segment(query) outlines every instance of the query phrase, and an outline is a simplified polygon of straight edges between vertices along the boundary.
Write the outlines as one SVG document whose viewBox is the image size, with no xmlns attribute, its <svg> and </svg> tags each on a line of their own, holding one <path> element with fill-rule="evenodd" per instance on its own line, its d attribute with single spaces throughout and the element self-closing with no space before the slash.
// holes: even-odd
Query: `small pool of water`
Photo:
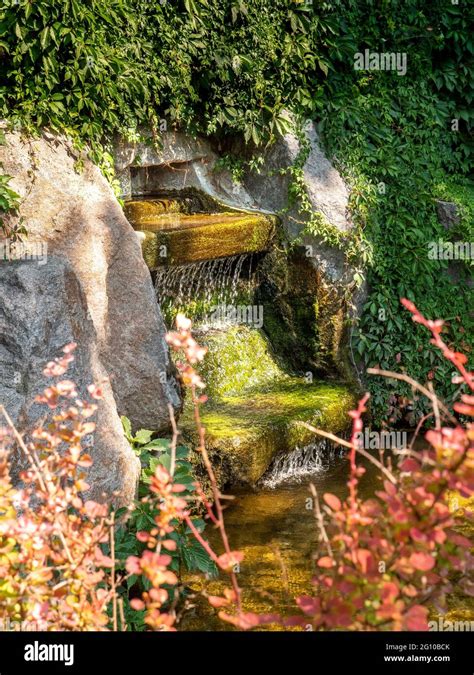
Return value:
<svg viewBox="0 0 474 675">
<path fill-rule="evenodd" d="M 295 480 L 287 479 L 272 489 L 267 487 L 254 491 L 240 489 L 231 491 L 235 498 L 226 509 L 225 515 L 226 527 L 232 548 L 244 552 L 244 557 L 238 577 L 243 593 L 243 610 L 261 613 L 278 612 L 290 616 L 294 610 L 294 598 L 302 593 L 311 593 L 311 580 L 314 568 L 313 554 L 317 547 L 318 532 L 312 508 L 309 484 L 314 483 L 321 500 L 324 493 L 330 492 L 342 498 L 346 497 L 349 463 L 346 454 L 334 453 L 328 456 L 312 474 L 300 476 Z M 210 607 L 205 599 L 197 595 L 189 600 L 190 609 L 185 613 L 180 630 L 227 630 L 226 626 L 216 617 L 216 612 Z M 381 485 L 380 473 L 367 459 L 358 463 L 367 469 L 360 481 L 360 494 L 365 498 L 371 496 Z M 198 592 L 204 589 L 210 594 L 220 594 L 226 585 L 223 579 L 204 582 L 197 576 L 190 575 L 186 581 L 193 590 Z M 209 527 L 206 533 L 216 552 L 222 552 L 219 535 Z"/>
</svg>

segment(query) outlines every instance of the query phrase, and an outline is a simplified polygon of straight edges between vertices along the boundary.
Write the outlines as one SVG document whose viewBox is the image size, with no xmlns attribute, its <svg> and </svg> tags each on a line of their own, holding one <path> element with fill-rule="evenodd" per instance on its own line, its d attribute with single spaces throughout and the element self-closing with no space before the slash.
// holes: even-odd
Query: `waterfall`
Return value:
<svg viewBox="0 0 474 675">
<path fill-rule="evenodd" d="M 276 457 L 266 473 L 260 481 L 261 486 L 267 488 L 275 488 L 284 482 L 289 482 L 296 483 L 305 480 L 308 476 L 325 472 L 329 469 L 337 458 L 345 454 L 345 451 L 341 448 L 336 448 L 326 440 L 318 440 L 302 447 L 296 447 L 293 451 L 282 454 Z"/>
<path fill-rule="evenodd" d="M 198 316 L 191 316 L 194 320 L 199 319 L 199 323 L 206 323 L 205 313 L 213 306 L 225 304 L 234 305 L 242 293 L 249 294 L 255 274 L 252 273 L 253 261 L 253 253 L 244 253 L 239 255 L 207 260 L 175 266 L 158 268 L 156 272 L 155 287 L 157 299 L 165 315 L 169 315 L 169 309 L 176 311 L 186 311 L 191 304 L 191 314 L 197 311 Z"/>
</svg>

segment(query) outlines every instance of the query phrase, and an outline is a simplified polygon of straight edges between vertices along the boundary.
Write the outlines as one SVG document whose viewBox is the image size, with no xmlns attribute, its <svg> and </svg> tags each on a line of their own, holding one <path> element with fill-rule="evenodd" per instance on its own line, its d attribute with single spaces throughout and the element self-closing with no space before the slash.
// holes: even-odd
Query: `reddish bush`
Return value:
<svg viewBox="0 0 474 675">
<path fill-rule="evenodd" d="M 5 411 L 1 410 L 9 426 L 1 429 L 0 460 L 0 620 L 6 626 L 20 623 L 30 628 L 62 630 L 103 630 L 108 624 L 107 610 L 113 588 L 110 579 L 112 561 L 102 553 L 101 544 L 109 540 L 111 527 L 107 507 L 83 499 L 81 495 L 87 488 L 84 472 L 92 460 L 81 448 L 82 440 L 95 429 L 89 420 L 96 410 L 94 402 L 79 401 L 73 382 L 63 380 L 48 388 L 38 399 L 55 412 L 48 425 L 38 427 L 32 434 L 32 441 L 26 445 Z M 21 473 L 22 487 L 12 487 L 9 471 L 9 450 L 13 444 L 17 444 L 27 460 L 27 469 Z M 65 375 L 75 344 L 64 348 L 64 356 L 48 364 L 44 374 L 56 377 Z M 91 385 L 90 390 L 92 398 L 99 398 L 100 392 Z"/>
<path fill-rule="evenodd" d="M 184 487 L 174 482 L 175 456 L 169 472 L 161 465 L 156 468 L 147 500 L 154 503 L 155 527 L 136 536 L 147 546 L 141 556 L 128 557 L 125 578 L 115 572 L 114 517 L 105 506 L 85 500 L 86 472 L 92 461 L 82 447 L 83 439 L 95 429 L 92 419 L 101 390 L 90 386 L 91 402 L 79 400 L 73 382 L 64 379 L 50 386 L 39 399 L 53 411 L 51 421 L 35 430 L 30 443 L 24 441 L 4 409 L 0 408 L 8 426 L 0 429 L 0 622 L 33 622 L 38 628 L 61 630 L 87 630 L 126 629 L 117 586 L 135 574 L 146 580 L 148 590 L 132 601 L 132 608 L 145 612 L 145 623 L 154 630 L 174 630 L 176 595 L 169 592 L 178 580 L 168 566 L 176 543 L 170 537 L 177 522 L 184 520 L 217 566 L 229 577 L 229 585 L 221 595 L 207 598 L 223 620 L 243 630 L 278 621 L 287 626 L 310 624 L 314 629 L 393 630 L 427 630 L 428 606 L 444 611 L 454 572 L 460 578 L 459 587 L 474 596 L 473 565 L 469 540 L 456 531 L 447 500 L 452 491 L 467 497 L 474 493 L 474 423 L 462 425 L 430 389 L 394 372 L 386 375 L 408 380 L 432 401 L 435 426 L 426 435 L 427 447 L 421 452 L 405 448 L 396 471 L 373 458 L 384 477 L 383 487 L 371 500 L 360 499 L 357 485 L 364 469 L 357 465 L 357 453 L 368 454 L 358 444 L 368 395 L 351 414 L 354 428 L 350 442 L 337 440 L 349 448 L 350 473 L 348 497 L 343 501 L 331 494 L 324 495 L 322 507 L 314 487 L 315 513 L 320 535 L 313 595 L 296 599 L 302 613 L 288 619 L 242 612 L 241 594 L 234 568 L 244 555 L 231 549 L 225 528 L 221 495 L 205 445 L 205 432 L 200 419 L 200 406 L 206 399 L 196 391 L 205 387 L 193 366 L 206 354 L 190 335 L 191 322 L 178 315 L 176 332 L 168 334 L 168 344 L 184 353 L 185 361 L 177 365 L 191 393 L 201 455 L 209 476 L 213 504 L 199 485 L 196 492 L 209 518 L 221 535 L 223 553 L 214 552 L 190 519 L 191 504 L 183 497 Z M 456 382 L 474 391 L 473 374 L 466 370 L 466 357 L 450 349 L 440 338 L 442 322 L 425 320 L 412 303 L 403 301 L 415 320 L 431 330 L 433 342 L 460 372 Z M 28 467 L 21 475 L 22 485 L 13 487 L 9 476 L 9 451 L 16 445 L 24 454 Z M 74 344 L 64 348 L 64 356 L 47 365 L 46 375 L 62 378 L 73 356 Z M 462 393 L 453 410 L 474 417 L 474 394 Z M 178 430 L 172 418 L 174 433 L 170 449 L 175 454 Z M 104 554 L 104 544 L 110 544 L 110 557 Z"/>
<path fill-rule="evenodd" d="M 300 597 L 297 601 L 303 615 L 294 617 L 285 623 L 303 625 L 310 624 L 315 629 L 388 630 L 427 630 L 429 606 L 443 613 L 446 607 L 446 597 L 453 589 L 453 573 L 460 579 L 458 586 L 468 594 L 474 596 L 474 559 L 470 552 L 471 542 L 454 529 L 454 520 L 448 506 L 448 496 L 453 490 L 468 498 L 474 491 L 474 424 L 469 423 L 464 428 L 432 392 L 412 381 L 412 385 L 428 394 L 432 400 L 435 427 L 426 434 L 427 447 L 419 453 L 408 447 L 403 451 L 397 472 L 379 463 L 385 479 L 381 490 L 371 499 L 363 501 L 358 497 L 358 481 L 364 471 L 356 462 L 357 453 L 363 451 L 359 441 L 367 395 L 360 402 L 357 410 L 352 411 L 353 431 L 350 443 L 340 440 L 341 444 L 349 446 L 350 473 L 348 498 L 342 502 L 331 493 L 323 496 L 327 525 L 318 503 L 316 509 L 324 555 L 320 552 L 317 560 L 318 572 L 313 579 L 314 595 Z M 413 320 L 427 327 L 432 332 L 432 341 L 460 372 L 455 381 L 473 391 L 474 386 L 473 374 L 465 370 L 466 356 L 450 349 L 441 339 L 442 321 L 427 321 L 411 302 L 402 302 L 412 312 Z M 457 412 L 474 417 L 474 395 L 464 393 L 454 407 Z"/>
</svg>

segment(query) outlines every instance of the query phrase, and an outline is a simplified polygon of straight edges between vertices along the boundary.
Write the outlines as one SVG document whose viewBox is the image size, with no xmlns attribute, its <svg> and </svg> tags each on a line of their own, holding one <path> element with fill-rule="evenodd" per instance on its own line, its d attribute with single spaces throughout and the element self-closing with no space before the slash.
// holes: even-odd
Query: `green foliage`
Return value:
<svg viewBox="0 0 474 675">
<path fill-rule="evenodd" d="M 416 100 L 418 93 L 418 82 L 427 84 L 425 88 L 433 95 L 433 117 L 443 119 L 454 159 L 465 171 L 471 170 L 474 147 L 474 89 L 472 79 L 474 63 L 474 40 L 472 34 L 472 26 L 474 22 L 474 4 L 467 2 L 451 3 L 444 0 L 406 0 L 402 4 L 397 0 L 332 0 L 327 21 L 335 21 L 338 35 L 336 48 L 331 51 L 330 72 L 331 76 L 330 91 L 335 96 L 347 87 L 352 87 L 357 94 L 357 73 L 353 71 L 354 54 L 367 48 L 379 52 L 406 52 L 408 60 L 408 72 L 405 78 Z M 452 120 L 459 120 L 459 132 L 451 129 Z M 394 84 L 398 76 L 388 77 Z"/>
<path fill-rule="evenodd" d="M 8 185 L 8 184 L 12 177 L 5 175 L 0 175 L 0 211 L 7 212 L 17 207 L 18 203 L 19 195 L 12 190 Z"/>
<path fill-rule="evenodd" d="M 90 143 L 96 151 L 98 144 L 116 132 L 133 135 L 141 122 L 151 125 L 158 135 L 160 117 L 165 117 L 168 123 L 206 134 L 239 133 L 257 145 L 286 130 L 285 106 L 311 113 L 314 92 L 327 72 L 327 53 L 333 41 L 329 25 L 305 2 L 289 0 L 178 0 L 171 2 L 140 0 L 112 0 L 105 5 L 99 0 L 41 0 L 0 0 L 0 115 L 33 129 L 45 126 L 67 130 L 80 141 Z"/>
<path fill-rule="evenodd" d="M 126 417 L 122 417 L 124 433 L 132 448 L 140 460 L 142 468 L 138 492 L 138 498 L 134 508 L 128 516 L 123 526 L 117 529 L 115 541 L 117 559 L 121 561 L 117 568 L 119 573 L 124 572 L 126 560 L 130 556 L 139 556 L 146 548 L 146 544 L 137 539 L 137 532 L 150 532 L 156 525 L 154 519 L 157 513 L 148 502 L 141 499 L 149 494 L 150 482 L 157 466 L 162 464 L 169 472 L 172 460 L 170 440 L 163 438 L 153 438 L 153 431 L 141 429 L 133 436 L 130 422 Z M 176 550 L 166 552 L 173 558 L 168 568 L 179 576 L 183 568 L 191 572 L 199 571 L 212 577 L 217 574 L 217 568 L 201 545 L 195 538 L 186 524 L 173 520 L 174 530 L 168 537 L 176 542 Z M 132 575 L 120 589 L 121 596 L 124 600 L 125 617 L 131 630 L 144 630 L 144 613 L 129 609 L 129 601 L 135 597 L 140 597 L 142 592 L 149 589 L 146 579 Z M 185 490 L 179 495 L 191 501 L 196 495 L 195 478 L 192 465 L 188 460 L 189 449 L 179 445 L 176 449 L 176 459 L 174 482 L 185 486 Z M 197 515 L 192 521 L 200 533 L 205 530 L 205 521 Z M 120 509 L 116 514 L 117 520 L 125 516 L 127 509 Z"/>
<path fill-rule="evenodd" d="M 427 317 L 447 319 L 447 341 L 469 354 L 473 345 L 472 292 L 466 284 L 468 272 L 466 266 L 459 266 L 460 281 L 454 282 L 447 272 L 448 262 L 428 259 L 428 243 L 446 238 L 446 233 L 436 216 L 435 199 L 443 196 L 440 185 L 457 181 L 467 167 L 466 138 L 451 130 L 451 121 L 456 112 L 456 103 L 432 85 L 446 64 L 431 58 L 440 44 L 444 21 L 440 3 L 430 3 L 430 11 L 414 0 L 407 3 L 339 0 L 334 9 L 341 12 L 341 44 L 346 47 L 333 61 L 321 109 L 321 130 L 328 149 L 353 187 L 351 201 L 354 216 L 364 228 L 364 236 L 369 242 L 373 256 L 368 269 L 370 296 L 364 308 L 355 343 L 356 350 L 365 365 L 408 371 L 418 381 L 431 380 L 442 396 L 449 400 L 454 393 L 449 364 L 443 362 L 409 321 L 398 300 L 402 297 L 413 299 Z M 408 72 L 404 78 L 393 72 L 362 72 L 353 70 L 353 53 L 364 49 L 381 50 L 400 51 L 403 47 L 408 53 Z M 398 383 L 391 388 L 383 381 L 371 379 L 368 383 L 372 393 L 372 409 L 377 417 L 387 416 L 387 409 L 395 414 L 392 392 L 396 390 L 411 398 L 411 392 Z M 421 413 L 420 402 L 414 401 L 415 417 Z"/>
<path fill-rule="evenodd" d="M 129 22 L 130 6 L 123 0 L 113 0 L 106 5 L 98 0 L 48 0 L 34 3 L 27 0 L 4 0 L 0 6 L 0 57 L 2 65 L 0 79 L 0 113 L 14 123 L 21 123 L 30 129 L 49 126 L 55 129 L 67 128 L 70 132 L 85 141 L 96 142 L 115 129 L 125 129 L 139 115 L 143 116 L 145 93 L 143 83 L 139 77 L 127 41 L 132 26 Z"/>
<path fill-rule="evenodd" d="M 304 172 L 304 168 L 310 154 L 311 148 L 310 142 L 304 130 L 304 123 L 300 120 L 296 120 L 293 129 L 298 138 L 300 149 L 294 163 L 280 172 L 289 176 L 288 195 L 288 205 L 284 211 L 286 212 L 295 206 L 305 225 L 300 235 L 292 241 L 291 246 L 299 245 L 305 235 L 312 235 L 329 246 L 343 251 L 348 262 L 355 267 L 354 278 L 355 283 L 360 286 L 363 281 L 362 267 L 371 259 L 371 252 L 369 244 L 364 236 L 363 227 L 364 220 L 360 216 L 354 219 L 354 228 L 348 232 L 343 232 L 329 222 L 321 212 L 315 211 L 308 193 Z M 357 195 L 354 189 L 353 196 Z"/>
<path fill-rule="evenodd" d="M 418 339 L 403 317 L 398 298 L 403 295 L 414 298 L 427 316 L 449 317 L 450 338 L 469 352 L 472 292 L 459 290 L 446 273 L 447 263 L 428 259 L 426 245 L 443 234 L 435 213 L 436 186 L 451 184 L 450 175 L 465 175 L 472 167 L 474 118 L 472 77 L 474 44 L 469 27 L 473 24 L 474 3 L 463 2 L 456 5 L 441 0 L 339 0 L 315 2 L 300 0 L 111 0 L 106 5 L 99 0 L 0 0 L 0 116 L 31 131 L 45 126 L 67 130 L 79 145 L 90 144 L 93 156 L 111 176 L 110 157 L 102 150 L 116 132 L 134 138 L 141 123 L 152 128 L 159 143 L 160 119 L 165 118 L 168 125 L 207 135 L 240 135 L 253 146 L 261 146 L 288 129 L 287 108 L 300 119 L 318 117 L 326 145 L 352 187 L 351 204 L 356 233 L 349 238 L 340 235 L 319 216 L 310 213 L 303 177 L 304 148 L 292 171 L 291 199 L 298 200 L 302 213 L 310 215 L 309 230 L 331 245 L 345 250 L 349 260 L 361 259 L 369 265 L 368 278 L 372 293 L 360 325 L 356 348 L 365 364 L 408 368 L 414 377 L 424 380 L 430 372 L 445 398 L 450 396 L 446 367 Z M 354 53 L 365 50 L 408 53 L 408 72 L 403 78 L 392 72 L 354 71 Z M 383 412 L 387 399 L 384 383 L 372 384 L 374 410 Z M 0 182 L 0 204 L 12 205 L 14 198 L 4 177 Z M 231 161 L 232 172 L 237 181 L 245 167 Z"/>
<path fill-rule="evenodd" d="M 4 223 L 1 217 L 1 215 L 17 209 L 19 202 L 19 195 L 9 187 L 10 176 L 6 175 L 0 175 L 0 230 L 11 236 L 12 234 L 17 237 L 18 237 L 25 233 L 22 227 L 14 233 L 6 232 Z M 3 145 L 5 141 L 4 132 L 0 129 L 0 145 Z"/>
</svg>

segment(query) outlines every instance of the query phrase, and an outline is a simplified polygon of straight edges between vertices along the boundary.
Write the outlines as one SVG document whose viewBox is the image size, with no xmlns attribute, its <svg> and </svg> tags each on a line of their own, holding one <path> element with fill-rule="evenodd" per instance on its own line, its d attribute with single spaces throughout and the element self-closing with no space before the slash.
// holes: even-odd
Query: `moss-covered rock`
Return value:
<svg viewBox="0 0 474 675">
<path fill-rule="evenodd" d="M 124 208 L 125 214 L 135 230 L 139 232 L 145 260 L 151 270 L 163 265 L 176 265 L 268 250 L 274 237 L 276 225 L 276 217 L 266 214 L 247 211 L 238 211 L 222 205 L 216 200 L 197 192 L 189 190 L 177 195 L 171 193 L 161 197 L 156 197 L 126 201 Z"/>
<path fill-rule="evenodd" d="M 261 272 L 263 279 L 257 298 L 263 304 L 265 320 L 264 327 L 276 351 L 295 369 L 306 372 L 308 369 L 317 373 L 347 379 L 352 379 L 352 369 L 348 362 L 346 353 L 347 339 L 345 319 L 347 308 L 343 293 L 334 285 L 329 285 L 307 256 L 297 250 L 288 254 L 274 248 L 266 257 L 261 267 Z"/>
<path fill-rule="evenodd" d="M 276 361 L 267 337 L 259 330 L 240 326 L 224 331 L 217 331 L 202 339 L 210 349 L 201 371 L 207 383 L 208 402 L 202 407 L 202 420 L 206 428 L 207 447 L 219 468 L 220 482 L 256 484 L 269 467 L 274 457 L 310 443 L 314 438 L 313 433 L 297 422 L 308 422 L 320 428 L 337 434 L 345 431 L 351 423 L 347 413 L 356 403 L 355 396 L 346 385 L 324 382 L 312 382 L 287 374 Z M 187 400 L 181 424 L 185 436 L 196 441 L 191 405 Z"/>
<path fill-rule="evenodd" d="M 263 214 L 235 213 L 204 214 L 184 215 L 177 212 L 142 217 L 134 225 L 135 229 L 144 233 L 144 240 L 146 244 L 145 259 L 151 270 L 161 265 L 173 265 L 189 263 L 267 250 L 270 246 L 274 231 L 274 219 Z M 160 251 L 164 251 L 167 255 L 160 255 Z M 150 245 L 154 239 L 154 244 Z"/>
<path fill-rule="evenodd" d="M 345 431 L 350 423 L 347 413 L 354 405 L 355 397 L 345 386 L 319 382 L 310 384 L 296 378 L 289 378 L 274 383 L 272 387 L 264 391 L 249 392 L 243 396 L 229 396 L 204 406 L 202 418 L 206 427 L 209 450 L 225 454 L 230 468 L 229 480 L 255 485 L 269 467 L 274 457 L 284 452 L 309 444 L 314 438 L 313 432 L 298 424 L 299 421 L 308 422 L 320 428 L 337 434 Z"/>
<path fill-rule="evenodd" d="M 198 334 L 198 340 L 208 347 L 208 352 L 200 369 L 202 377 L 206 383 L 206 393 L 212 399 L 220 399 L 226 396 L 238 396 L 250 391 L 255 391 L 269 386 L 285 377 L 285 373 L 277 362 L 269 341 L 261 331 L 240 325 L 232 326 L 225 330 L 210 331 L 203 334 Z"/>
</svg>

